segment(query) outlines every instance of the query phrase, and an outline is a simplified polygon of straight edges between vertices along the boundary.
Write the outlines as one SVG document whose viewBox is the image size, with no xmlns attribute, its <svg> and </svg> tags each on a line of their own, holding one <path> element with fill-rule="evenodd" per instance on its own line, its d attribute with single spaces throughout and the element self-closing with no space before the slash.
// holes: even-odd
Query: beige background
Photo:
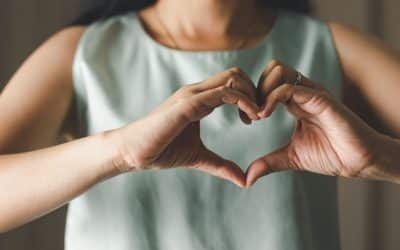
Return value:
<svg viewBox="0 0 400 250">
<path fill-rule="evenodd" d="M 400 214 L 400 186 L 373 182 L 340 180 L 340 210 L 342 245 L 344 250 L 374 250 L 378 249 L 391 250 L 400 249 Z M 45 38 L 71 20 L 80 8 L 78 0 L 2 0 L 2 7 L 0 11 L 0 86 L 5 84 L 12 74 L 24 60 Z M 390 44 L 400 49 L 400 30 L 397 25 L 400 21 L 400 1 L 396 0 L 334 0 L 314 0 L 316 15 L 328 20 L 338 20 L 354 25 L 383 38 Z M 6 234 L 0 235 L 0 250 L 20 250 L 24 249 L 41 250 L 63 250 L 63 239 L 65 212 L 65 207 L 54 213 L 24 227 Z"/>
</svg>

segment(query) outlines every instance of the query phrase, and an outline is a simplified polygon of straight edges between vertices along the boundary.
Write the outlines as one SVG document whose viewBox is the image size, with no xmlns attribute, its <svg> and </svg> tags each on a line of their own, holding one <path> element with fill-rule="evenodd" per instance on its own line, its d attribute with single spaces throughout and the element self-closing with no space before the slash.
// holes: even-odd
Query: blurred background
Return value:
<svg viewBox="0 0 400 250">
<path fill-rule="evenodd" d="M 377 182 L 340 180 L 339 193 L 341 234 L 343 250 L 396 250 L 400 249 L 400 185 L 385 184 Z M 0 17 L 0 90 L 27 56 L 50 35 L 75 18 L 85 7 L 80 0 L 1 0 Z M 313 0 L 314 15 L 326 20 L 336 20 L 350 24 L 360 28 L 383 39 L 390 45 L 400 49 L 400 0 Z M 63 250 L 64 222 L 67 209 L 64 207 L 41 219 L 14 231 L 0 235 L 0 250 L 20 250 L 24 249 L 39 250 Z M 371 120 L 372 115 L 368 108 L 368 104 L 359 99 L 358 105 L 365 110 L 364 114 L 377 129 L 384 130 L 376 120 Z M 373 58 L 366 58 L 366 60 L 373 60 Z"/>
</svg>

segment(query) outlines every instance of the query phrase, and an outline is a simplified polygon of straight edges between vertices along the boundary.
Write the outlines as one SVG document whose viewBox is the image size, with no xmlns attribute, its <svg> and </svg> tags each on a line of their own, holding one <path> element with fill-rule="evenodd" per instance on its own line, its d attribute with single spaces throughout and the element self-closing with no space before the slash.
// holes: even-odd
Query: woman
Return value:
<svg viewBox="0 0 400 250">
<path fill-rule="evenodd" d="M 338 101 L 342 82 L 356 86 L 393 129 L 400 128 L 400 116 L 392 113 L 400 103 L 394 95 L 400 91 L 400 61 L 396 53 L 375 40 L 348 27 L 334 23 L 325 23 L 291 10 L 301 11 L 300 1 L 276 2 L 263 1 L 161 0 L 155 3 L 149 2 L 134 11 L 135 3 L 117 1 L 102 19 L 87 25 L 78 25 L 59 32 L 42 45 L 24 64 L 10 81 L 1 96 L 0 150 L 4 154 L 0 159 L 0 229 L 4 231 L 27 222 L 71 201 L 67 217 L 66 249 L 339 249 L 335 178 L 301 171 L 283 172 L 260 179 L 264 174 L 290 169 L 329 175 L 400 181 L 398 153 L 400 145 L 397 140 L 376 132 Z M 67 132 L 78 140 L 60 144 L 59 134 Z M 221 179 L 227 180 L 248 189 L 241 189 Z M 276 105 L 283 102 L 287 109 Z"/>
</svg>

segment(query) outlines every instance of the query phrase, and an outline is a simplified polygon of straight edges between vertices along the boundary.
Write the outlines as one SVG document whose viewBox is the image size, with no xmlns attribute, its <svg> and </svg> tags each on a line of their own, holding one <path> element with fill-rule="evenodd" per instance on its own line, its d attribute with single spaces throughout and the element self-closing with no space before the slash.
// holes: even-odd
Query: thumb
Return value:
<svg viewBox="0 0 400 250">
<path fill-rule="evenodd" d="M 252 162 L 248 168 L 246 172 L 246 186 L 249 187 L 253 185 L 259 178 L 268 174 L 279 171 L 287 170 L 291 169 L 291 165 L 288 157 L 289 145 L 283 147 Z"/>
<path fill-rule="evenodd" d="M 213 152 L 204 147 L 199 153 L 198 163 L 194 167 L 199 170 L 232 182 L 237 185 L 241 187 L 245 187 L 246 179 L 245 175 L 242 170 L 238 165 L 231 161 L 225 159 Z"/>
</svg>

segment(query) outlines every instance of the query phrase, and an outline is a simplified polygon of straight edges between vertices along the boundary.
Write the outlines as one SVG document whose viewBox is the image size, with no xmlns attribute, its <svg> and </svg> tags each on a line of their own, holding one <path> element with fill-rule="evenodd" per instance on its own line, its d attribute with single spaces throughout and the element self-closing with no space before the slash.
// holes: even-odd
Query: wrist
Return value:
<svg viewBox="0 0 400 250">
<path fill-rule="evenodd" d="M 127 172 L 127 163 L 124 157 L 125 156 L 124 152 L 124 148 L 123 131 L 120 131 L 124 128 L 112 130 L 102 132 L 96 135 L 97 138 L 102 146 L 102 154 L 106 155 L 102 169 L 102 178 L 105 179 L 118 175 L 122 173 Z"/>
<path fill-rule="evenodd" d="M 379 134 L 374 147 L 373 159 L 372 164 L 363 171 L 363 177 L 370 179 L 380 180 L 398 183 L 400 183 L 400 140 L 392 138 L 383 134 Z"/>
<path fill-rule="evenodd" d="M 105 143 L 112 155 L 111 173 L 117 174 L 121 173 L 144 170 L 152 165 L 153 161 L 162 150 L 187 126 L 190 122 L 182 113 L 179 109 L 178 105 L 171 105 L 169 108 L 161 111 L 155 111 L 140 119 L 123 127 L 102 133 Z"/>
</svg>

